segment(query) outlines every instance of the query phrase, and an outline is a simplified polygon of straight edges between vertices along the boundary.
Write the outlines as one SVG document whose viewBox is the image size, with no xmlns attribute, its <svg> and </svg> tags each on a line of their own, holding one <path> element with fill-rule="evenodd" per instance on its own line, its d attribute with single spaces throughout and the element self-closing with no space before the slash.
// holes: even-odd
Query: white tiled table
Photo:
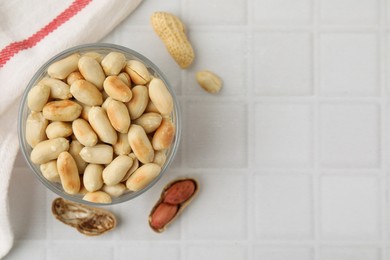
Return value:
<svg viewBox="0 0 390 260">
<path fill-rule="evenodd" d="M 319 260 L 390 260 L 389 150 L 390 140 L 389 72 L 390 68 L 390 2 L 385 0 L 192 0 L 170 1 L 156 0 L 146 2 L 103 41 L 120 44 L 138 50 L 159 65 L 173 85 L 180 100 L 183 118 L 183 133 L 181 147 L 173 166 L 155 187 L 134 201 L 108 208 L 119 217 L 120 225 L 115 231 L 101 237 L 87 238 L 54 219 L 50 212 L 51 201 L 57 196 L 45 189 L 32 175 L 20 156 L 17 160 L 11 186 L 11 210 L 17 243 L 7 259 L 141 259 L 200 260 L 204 259 Z M 180 218 L 163 234 L 154 234 L 147 225 L 147 216 L 164 184 L 180 176 L 192 176 L 199 180 L 201 187 L 199 196 Z M 150 26 L 149 18 L 153 11 L 167 10 L 183 17 L 196 52 L 196 61 L 190 69 L 181 71 L 170 57 Z M 218 95 L 212 97 L 195 84 L 194 73 L 205 68 L 213 70 L 224 79 L 224 90 Z"/>
</svg>

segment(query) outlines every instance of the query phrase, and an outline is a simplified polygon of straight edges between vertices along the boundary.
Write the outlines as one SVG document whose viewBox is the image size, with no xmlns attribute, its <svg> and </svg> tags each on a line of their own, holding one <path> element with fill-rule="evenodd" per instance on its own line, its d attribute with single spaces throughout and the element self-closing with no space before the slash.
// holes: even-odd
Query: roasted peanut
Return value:
<svg viewBox="0 0 390 260">
<path fill-rule="evenodd" d="M 88 57 L 95 59 L 98 63 L 101 63 L 104 57 L 102 54 L 95 52 L 91 52 L 93 51 L 85 53 L 82 55 Z"/>
<path fill-rule="evenodd" d="M 164 117 L 161 124 L 153 136 L 152 143 L 154 149 L 157 150 L 163 150 L 169 148 L 172 143 L 174 139 L 175 133 L 175 126 L 172 122 L 172 121 Z"/>
<path fill-rule="evenodd" d="M 70 88 L 70 91 L 72 95 L 73 95 L 75 99 L 89 106 L 97 106 L 102 104 L 103 102 L 103 98 L 101 93 L 98 88 L 91 83 L 85 80 L 78 80 L 74 82 L 73 82 Z"/>
<path fill-rule="evenodd" d="M 69 86 L 73 84 L 72 83 L 78 80 L 83 80 L 84 78 L 80 72 L 79 71 L 75 71 L 71 73 L 70 73 L 66 79 L 66 81 Z"/>
<path fill-rule="evenodd" d="M 161 171 L 161 167 L 159 165 L 152 163 L 147 163 L 138 168 L 129 178 L 126 182 L 126 185 L 129 190 L 133 191 L 137 191 L 143 189 L 157 177 Z"/>
<path fill-rule="evenodd" d="M 117 52 L 110 52 L 105 56 L 101 62 L 104 71 L 106 76 L 118 75 L 122 69 L 123 69 L 126 64 L 126 58 L 124 54 Z"/>
<path fill-rule="evenodd" d="M 97 191 L 93 192 L 90 192 L 84 195 L 83 200 L 90 201 L 88 202 L 101 203 L 111 203 L 112 201 L 110 195 L 105 192 L 101 191 Z"/>
<path fill-rule="evenodd" d="M 107 108 L 107 113 L 109 120 L 111 124 L 114 128 L 116 130 L 120 133 L 127 133 L 131 122 L 129 113 L 125 104 L 121 102 L 116 100 L 113 100 L 108 103 Z"/>
<path fill-rule="evenodd" d="M 142 126 L 147 134 L 154 132 L 160 125 L 162 121 L 162 116 L 158 113 L 151 112 L 143 114 L 141 117 L 140 117 L 133 121 L 135 122 L 132 123 Z"/>
<path fill-rule="evenodd" d="M 219 76 L 218 76 L 214 73 L 210 71 L 204 70 L 205 71 L 200 71 L 196 73 L 196 79 L 199 85 L 206 91 L 213 94 L 217 93 L 221 90 L 222 86 L 222 81 Z"/>
<path fill-rule="evenodd" d="M 55 160 L 53 160 L 46 163 L 40 165 L 40 169 L 42 173 L 43 176 L 48 180 L 54 182 L 61 182 L 60 179 L 60 177 L 57 168 L 57 161 Z"/>
<path fill-rule="evenodd" d="M 157 164 L 161 167 L 165 164 L 166 160 L 166 151 L 162 150 L 158 150 L 160 151 L 155 151 L 154 160 L 153 158 L 153 163 Z"/>
<path fill-rule="evenodd" d="M 53 78 L 61 79 L 65 79 L 70 73 L 78 69 L 78 62 L 80 58 L 80 54 L 76 53 L 65 58 L 55 62 L 48 67 L 48 74 Z"/>
<path fill-rule="evenodd" d="M 132 124 L 130 127 L 128 134 L 128 140 L 132 150 L 138 159 L 140 161 L 145 164 L 153 161 L 154 153 L 153 147 L 152 146 L 143 128 L 140 126 Z"/>
<path fill-rule="evenodd" d="M 117 76 L 108 76 L 104 81 L 103 86 L 104 84 L 104 91 L 111 97 L 116 100 L 123 102 L 127 102 L 131 100 L 132 96 L 132 92 L 128 86 Z"/>
<path fill-rule="evenodd" d="M 67 122 L 72 121 L 79 117 L 81 113 L 82 107 L 78 104 L 75 102 L 68 100 L 63 100 L 59 101 L 53 101 L 46 104 L 43 108 L 43 116 L 47 119 L 53 121 L 63 121 Z"/>
<path fill-rule="evenodd" d="M 31 112 L 31 114 L 27 117 L 26 124 L 26 140 L 29 145 L 33 148 L 39 143 L 47 139 L 46 135 L 45 130 L 48 124 L 48 120 L 44 118 L 43 114 L 40 112 Z"/>
<path fill-rule="evenodd" d="M 64 138 L 56 138 L 54 139 L 46 140 L 39 143 L 34 147 L 30 155 L 30 158 L 33 163 L 38 164 L 42 164 L 58 158 L 58 157 L 61 152 L 66 151 L 69 149 L 69 141 Z"/>
<path fill-rule="evenodd" d="M 80 141 L 74 140 L 70 143 L 69 152 L 71 154 L 75 161 L 79 172 L 79 174 L 83 174 L 86 167 L 87 167 L 88 163 L 82 159 L 82 158 L 80 155 L 81 150 L 85 147 L 79 142 Z"/>
<path fill-rule="evenodd" d="M 81 102 L 77 101 L 78 103 L 82 108 L 81 115 L 80 113 L 80 118 L 85 119 L 83 120 L 90 121 L 87 119 L 89 119 L 88 115 L 91 108 L 91 106 L 89 106 Z"/>
<path fill-rule="evenodd" d="M 105 100 L 101 106 L 106 112 L 107 110 L 108 105 L 113 99 L 114 101 L 114 99 L 108 96 Z"/>
<path fill-rule="evenodd" d="M 80 72 L 85 79 L 90 82 L 94 85 L 100 90 L 104 89 L 103 88 L 103 82 L 105 79 L 105 75 L 103 70 L 99 63 L 93 58 L 87 56 L 83 56 L 79 59 L 78 63 L 78 67 Z"/>
<path fill-rule="evenodd" d="M 114 154 L 119 155 L 126 155 L 130 153 L 131 152 L 131 148 L 129 143 L 128 140 L 128 134 L 126 133 L 119 133 L 117 143 L 113 144 Z"/>
<path fill-rule="evenodd" d="M 112 126 L 105 111 L 100 107 L 92 107 L 89 112 L 89 120 L 90 124 L 95 132 L 98 136 L 101 141 L 107 143 L 111 144 L 115 144 L 117 141 L 117 134 L 115 130 Z"/>
<path fill-rule="evenodd" d="M 131 157 L 124 155 L 119 155 L 108 165 L 106 167 L 103 171 L 103 175 L 102 175 L 104 183 L 108 185 L 115 185 L 122 181 L 123 178 L 126 174 L 132 165 L 133 161 Z"/>
<path fill-rule="evenodd" d="M 151 76 L 148 70 L 145 65 L 141 62 L 137 60 L 129 60 L 125 66 L 125 70 L 129 75 L 131 79 L 131 81 L 135 83 L 135 84 L 144 85 L 148 83 L 151 79 Z"/>
<path fill-rule="evenodd" d="M 127 189 L 125 185 L 123 183 L 119 183 L 115 185 L 105 185 L 102 187 L 102 191 L 106 192 L 108 194 L 112 197 L 118 197 L 125 193 L 126 189 Z"/>
<path fill-rule="evenodd" d="M 121 72 L 120 74 L 119 72 L 118 78 L 119 78 L 129 87 L 131 87 L 131 79 L 129 75 L 125 72 Z"/>
<path fill-rule="evenodd" d="M 85 147 L 80 151 L 80 155 L 83 160 L 89 163 L 100 164 L 108 164 L 112 161 L 113 157 L 113 150 L 112 146 L 103 144 L 98 144 L 92 147 Z"/>
<path fill-rule="evenodd" d="M 165 84 L 162 80 L 158 78 L 153 78 L 155 79 L 152 79 L 149 85 L 149 95 L 151 100 L 158 110 L 162 115 L 169 115 L 172 113 L 173 109 L 173 100 L 171 95 Z"/>
<path fill-rule="evenodd" d="M 55 99 L 61 99 L 66 100 L 64 99 L 69 99 L 73 96 L 70 92 L 70 86 L 63 82 L 63 81 L 56 79 L 45 77 L 37 84 L 48 86 L 50 89 L 50 98 Z"/>
<path fill-rule="evenodd" d="M 69 152 L 64 151 L 59 154 L 57 161 L 57 167 L 58 171 L 61 181 L 62 186 L 65 192 L 69 194 L 76 194 L 79 192 L 80 188 L 80 180 L 78 171 L 76 163 L 72 156 L 71 156 Z"/>
<path fill-rule="evenodd" d="M 184 202 L 192 196 L 195 191 L 195 184 L 193 181 L 189 180 L 185 180 L 183 181 L 179 181 L 174 184 L 165 192 L 165 196 L 163 201 L 166 203 L 176 205 L 180 204 Z"/>
<path fill-rule="evenodd" d="M 178 209 L 178 205 L 172 205 L 164 203 L 160 203 L 154 211 L 151 217 L 150 224 L 153 228 L 159 230 L 159 229 L 163 229 L 174 217 L 177 213 Z"/>
<path fill-rule="evenodd" d="M 145 113 L 149 113 L 152 112 L 156 113 L 160 113 L 159 111 L 150 99 L 149 98 L 149 102 L 145 110 Z"/>
<path fill-rule="evenodd" d="M 96 134 L 93 130 L 89 123 L 85 120 L 80 118 L 77 119 L 72 122 L 72 126 L 73 132 L 77 139 L 82 145 L 87 146 L 93 146 L 97 144 L 98 138 Z"/>
<path fill-rule="evenodd" d="M 46 129 L 46 134 L 49 139 L 52 139 L 60 137 L 68 137 L 72 135 L 73 131 L 70 123 L 56 121 L 49 124 Z"/>
<path fill-rule="evenodd" d="M 129 157 L 133 159 L 133 163 L 131 167 L 121 181 L 122 182 L 126 181 L 131 175 L 131 174 L 135 172 L 136 168 L 137 170 L 139 166 L 139 162 L 137 158 L 134 153 L 130 153 L 132 154 L 129 154 Z"/>
<path fill-rule="evenodd" d="M 27 104 L 30 110 L 38 112 L 42 111 L 42 110 L 44 106 L 47 102 L 49 98 L 50 94 L 50 87 L 46 85 L 39 85 L 39 84 L 30 89 L 27 98 Z"/>
<path fill-rule="evenodd" d="M 130 114 L 131 120 L 134 120 L 140 117 L 144 112 L 146 108 L 149 101 L 149 98 L 148 91 L 147 87 L 140 85 L 138 85 L 132 88 L 132 90 L 133 98 L 127 103 L 127 107 Z"/>
<path fill-rule="evenodd" d="M 163 42 L 167 49 L 170 54 L 181 68 L 185 68 L 189 67 L 192 63 L 195 57 L 193 49 L 186 35 L 184 25 L 178 17 L 169 13 L 165 12 L 155 12 L 151 18 L 151 22 L 154 30 Z"/>
<path fill-rule="evenodd" d="M 88 164 L 88 165 L 85 169 L 83 177 L 83 184 L 87 191 L 92 192 L 96 191 L 102 188 L 104 183 L 103 182 L 102 174 L 103 172 L 104 167 L 103 165 L 95 164 Z"/>
</svg>

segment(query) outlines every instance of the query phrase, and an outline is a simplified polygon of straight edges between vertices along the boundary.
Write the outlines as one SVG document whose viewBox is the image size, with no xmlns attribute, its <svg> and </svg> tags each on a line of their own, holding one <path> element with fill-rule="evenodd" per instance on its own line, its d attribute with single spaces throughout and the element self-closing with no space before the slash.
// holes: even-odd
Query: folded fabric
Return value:
<svg viewBox="0 0 390 260">
<path fill-rule="evenodd" d="M 13 235 L 9 217 L 8 192 L 9 182 L 15 157 L 19 146 L 17 138 L 17 112 L 19 99 L 29 81 L 37 69 L 49 58 L 63 50 L 76 45 L 98 41 L 111 31 L 139 5 L 142 0 L 115 0 L 111 1 L 89 0 L 65 0 L 61 1 L 39 0 L 24 1 L 20 0 L 0 1 L 0 80 L 0 120 L 1 124 L 0 131 L 0 258 L 4 257 L 9 251 L 13 244 Z"/>
</svg>

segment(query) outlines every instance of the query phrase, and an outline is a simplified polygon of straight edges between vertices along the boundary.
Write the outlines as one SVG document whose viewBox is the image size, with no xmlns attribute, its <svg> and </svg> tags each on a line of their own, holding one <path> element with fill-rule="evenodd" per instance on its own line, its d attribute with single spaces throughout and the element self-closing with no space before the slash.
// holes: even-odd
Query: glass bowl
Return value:
<svg viewBox="0 0 390 260">
<path fill-rule="evenodd" d="M 181 135 L 181 119 L 179 105 L 177 98 L 170 84 L 165 76 L 157 66 L 146 57 L 135 51 L 125 47 L 113 44 L 101 43 L 88 44 L 76 46 L 66 50 L 56 55 L 50 59 L 37 71 L 28 84 L 23 94 L 19 108 L 18 119 L 18 135 L 22 154 L 35 176 L 44 186 L 61 197 L 79 203 L 90 205 L 110 205 L 124 202 L 135 198 L 151 188 L 161 177 L 168 169 L 177 151 Z M 120 52 L 125 55 L 127 60 L 132 59 L 138 60 L 145 64 L 151 74 L 163 80 L 173 98 L 174 108 L 171 117 L 176 129 L 175 137 L 172 144 L 166 154 L 166 160 L 159 175 L 144 188 L 138 191 L 128 191 L 118 197 L 113 197 L 111 203 L 103 204 L 86 201 L 82 199 L 83 195 L 79 194 L 75 195 L 70 195 L 64 191 L 61 184 L 49 181 L 42 174 L 38 165 L 31 162 L 30 157 L 32 149 L 27 143 L 25 134 L 26 130 L 26 121 L 30 111 L 27 105 L 27 95 L 31 88 L 37 84 L 43 77 L 47 76 L 47 69 L 51 64 L 68 56 L 74 53 L 79 53 L 96 52 L 105 55 L 112 51 Z"/>
</svg>

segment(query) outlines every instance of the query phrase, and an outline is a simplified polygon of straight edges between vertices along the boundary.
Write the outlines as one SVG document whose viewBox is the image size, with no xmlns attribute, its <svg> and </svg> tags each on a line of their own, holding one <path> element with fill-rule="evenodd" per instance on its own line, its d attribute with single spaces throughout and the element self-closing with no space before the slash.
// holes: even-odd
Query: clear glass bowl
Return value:
<svg viewBox="0 0 390 260">
<path fill-rule="evenodd" d="M 166 77 L 158 67 L 147 58 L 135 51 L 119 45 L 103 43 L 95 43 L 76 46 L 66 50 L 56 55 L 49 60 L 37 71 L 28 84 L 23 94 L 19 108 L 18 119 L 18 133 L 20 145 L 24 158 L 34 174 L 38 178 L 41 183 L 53 192 L 66 199 L 79 203 L 91 205 L 110 205 L 124 202 L 135 198 L 151 188 L 161 177 L 168 169 L 177 151 L 181 135 L 181 120 L 179 104 L 174 92 Z M 27 143 L 25 135 L 26 121 L 30 111 L 27 105 L 27 95 L 31 88 L 44 77 L 48 75 L 47 70 L 52 63 L 62 59 L 74 53 L 78 53 L 82 54 L 91 51 L 100 53 L 105 55 L 112 51 L 123 53 L 127 59 L 135 59 L 144 63 L 152 75 L 163 80 L 172 96 L 174 103 L 174 109 L 172 115 L 172 120 L 176 127 L 176 132 L 174 140 L 170 148 L 167 152 L 167 158 L 159 175 L 154 180 L 141 190 L 134 192 L 129 191 L 116 198 L 112 198 L 112 203 L 108 204 L 99 204 L 82 200 L 83 194 L 71 195 L 65 192 L 60 183 L 55 183 L 47 180 L 42 174 L 38 165 L 31 162 L 30 157 L 32 149 Z"/>
</svg>

